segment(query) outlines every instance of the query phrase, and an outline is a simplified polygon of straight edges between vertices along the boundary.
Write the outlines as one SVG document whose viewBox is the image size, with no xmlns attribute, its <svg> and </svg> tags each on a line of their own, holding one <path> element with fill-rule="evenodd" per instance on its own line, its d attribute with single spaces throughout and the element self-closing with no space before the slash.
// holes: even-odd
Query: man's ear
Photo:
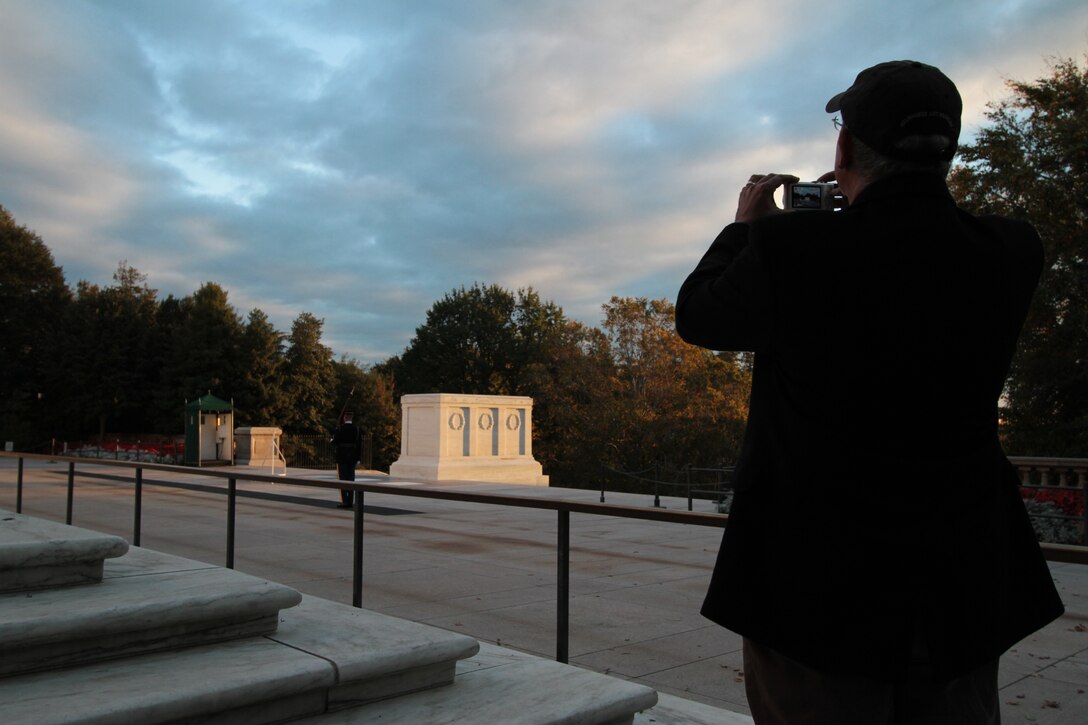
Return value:
<svg viewBox="0 0 1088 725">
<path fill-rule="evenodd" d="M 852 135 L 844 128 L 840 129 L 838 138 L 836 143 L 835 170 L 852 168 L 853 162 L 854 148 Z"/>
</svg>

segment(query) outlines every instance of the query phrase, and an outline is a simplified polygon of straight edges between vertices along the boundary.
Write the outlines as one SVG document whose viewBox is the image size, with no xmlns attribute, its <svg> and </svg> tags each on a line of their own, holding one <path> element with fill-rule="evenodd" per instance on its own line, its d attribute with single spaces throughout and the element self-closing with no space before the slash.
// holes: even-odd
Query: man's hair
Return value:
<svg viewBox="0 0 1088 725">
<path fill-rule="evenodd" d="M 904 160 L 890 157 L 876 151 L 852 134 L 854 146 L 854 160 L 860 174 L 870 183 L 879 179 L 903 173 L 929 173 L 946 178 L 951 167 L 951 160 Z M 896 151 L 915 152 L 945 148 L 953 142 L 949 137 L 942 135 L 912 135 L 895 142 Z"/>
</svg>

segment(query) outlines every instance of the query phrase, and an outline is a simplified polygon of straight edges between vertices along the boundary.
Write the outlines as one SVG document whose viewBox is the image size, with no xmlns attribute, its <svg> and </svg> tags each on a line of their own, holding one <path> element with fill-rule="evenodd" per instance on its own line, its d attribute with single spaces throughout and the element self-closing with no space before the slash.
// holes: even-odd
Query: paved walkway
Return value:
<svg viewBox="0 0 1088 725">
<path fill-rule="evenodd" d="M 665 694 L 746 715 L 740 639 L 697 615 L 721 534 L 720 529 L 578 514 L 571 515 L 570 663 L 645 684 Z M 365 499 L 363 606 L 370 609 L 467 634 L 480 640 L 547 657 L 555 657 L 556 585 L 556 516 L 554 512 L 367 493 Z M 351 603 L 352 512 L 338 509 L 336 490 L 239 481 L 235 568 L 291 586 L 302 592 L 346 603 Z M 1051 567 L 1068 610 L 1065 616 L 1017 645 L 1001 660 L 1000 679 L 1003 723 L 1079 724 L 1088 722 L 1088 566 L 1055 564 Z M 149 470 L 144 474 L 142 546 L 219 565 L 225 563 L 225 481 L 194 474 L 168 474 Z M 132 539 L 133 521 L 132 471 L 88 464 L 78 464 L 72 523 Z M 63 522 L 66 503 L 66 465 L 27 461 L 22 513 Z M 443 484 L 465 490 L 598 501 L 599 491 L 487 484 Z M 15 508 L 15 460 L 0 458 L 0 508 Z M 608 494 L 608 503 L 651 507 L 651 496 Z M 291 470 L 289 475 L 331 481 L 334 472 Z M 662 498 L 663 507 L 686 510 L 687 500 Z M 239 472 L 269 473 L 269 469 L 235 468 Z M 711 511 L 711 504 L 696 502 L 696 510 Z"/>
</svg>

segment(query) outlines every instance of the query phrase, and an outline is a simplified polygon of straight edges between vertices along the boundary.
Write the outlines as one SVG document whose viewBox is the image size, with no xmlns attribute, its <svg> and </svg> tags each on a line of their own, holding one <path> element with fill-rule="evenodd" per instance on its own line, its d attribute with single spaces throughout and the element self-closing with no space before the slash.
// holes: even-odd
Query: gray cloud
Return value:
<svg viewBox="0 0 1088 725">
<path fill-rule="evenodd" d="M 163 294 L 188 295 L 206 280 L 222 284 L 241 313 L 260 306 L 284 331 L 300 311 L 326 319 L 326 341 L 334 350 L 374 362 L 401 351 L 433 302 L 452 288 L 477 282 L 533 287 L 591 325 L 611 295 L 671 296 L 688 268 L 731 215 L 737 187 L 752 171 L 779 170 L 816 175 L 830 165 L 833 131 L 821 105 L 865 66 L 895 57 L 914 57 L 941 65 L 962 85 L 970 117 L 1002 91 L 1003 78 L 1040 76 L 1047 55 L 1082 55 L 1088 12 L 1076 2 L 847 2 L 832 6 L 807 2 L 546 2 L 195 2 L 1 0 L 0 202 L 42 235 L 70 277 L 105 283 L 121 258 L 143 271 Z"/>
</svg>

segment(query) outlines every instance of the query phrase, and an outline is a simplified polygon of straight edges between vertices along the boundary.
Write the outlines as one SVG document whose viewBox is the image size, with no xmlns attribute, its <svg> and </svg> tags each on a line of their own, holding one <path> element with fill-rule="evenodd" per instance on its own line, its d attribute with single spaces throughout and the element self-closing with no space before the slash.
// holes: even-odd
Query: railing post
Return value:
<svg viewBox="0 0 1088 725">
<path fill-rule="evenodd" d="M 690 463 L 685 468 L 688 496 L 688 512 L 693 511 L 693 497 L 692 493 L 691 470 Z"/>
<path fill-rule="evenodd" d="M 363 563 L 363 491 L 358 490 L 354 492 L 353 560 L 353 607 L 362 608 L 362 585 Z"/>
<path fill-rule="evenodd" d="M 142 505 L 142 468 L 135 468 L 135 490 L 134 513 L 134 523 L 133 546 L 141 546 L 141 527 Z"/>
<path fill-rule="evenodd" d="M 73 516 L 74 486 L 74 470 L 75 466 L 74 462 L 69 462 L 68 466 L 67 489 L 66 520 L 66 524 L 71 525 Z"/>
<path fill-rule="evenodd" d="M 566 664 L 569 658 L 569 560 L 570 548 L 569 525 L 569 510 L 559 509 L 558 514 L 558 537 L 557 548 L 558 552 L 557 621 L 557 661 Z"/>
<path fill-rule="evenodd" d="M 1082 485 L 1082 514 L 1083 522 L 1082 541 L 1083 545 L 1088 546 L 1088 477 L 1081 474 L 1079 475 Z"/>
<path fill-rule="evenodd" d="M 233 569 L 235 556 L 235 529 L 236 507 L 236 479 L 232 477 L 228 479 L 228 507 L 227 540 L 226 568 Z"/>
<path fill-rule="evenodd" d="M 17 472 L 17 488 L 16 509 L 16 513 L 22 513 L 23 484 L 24 460 L 21 456 L 19 459 L 18 457 Z"/>
</svg>

